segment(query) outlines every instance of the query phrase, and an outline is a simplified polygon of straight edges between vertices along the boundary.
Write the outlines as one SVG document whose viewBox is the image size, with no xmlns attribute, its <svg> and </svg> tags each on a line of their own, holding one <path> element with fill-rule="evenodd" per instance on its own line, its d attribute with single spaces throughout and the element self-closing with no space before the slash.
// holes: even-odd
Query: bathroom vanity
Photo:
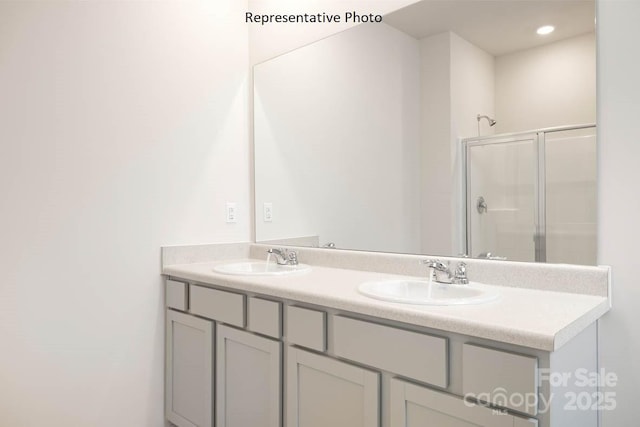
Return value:
<svg viewBox="0 0 640 427">
<path fill-rule="evenodd" d="M 303 249 L 300 258 L 312 266 L 309 271 L 278 276 L 232 275 L 215 272 L 216 266 L 229 264 L 229 259 L 266 259 L 264 245 L 246 245 L 245 249 L 224 250 L 212 260 L 191 255 L 181 260 L 172 255 L 163 260 L 166 294 L 166 418 L 176 426 L 269 426 L 304 427 L 495 426 L 524 427 L 597 426 L 599 399 L 597 385 L 576 380 L 584 374 L 597 372 L 595 321 L 609 309 L 607 268 L 536 265 L 470 260 L 469 278 L 521 267 L 521 274 L 495 275 L 499 299 L 482 304 L 459 306 L 426 306 L 392 303 L 366 297 L 356 290 L 361 283 L 403 277 L 416 277 L 424 268 L 418 261 L 425 257 Z M 558 291 L 550 291 L 548 280 L 571 279 L 580 283 L 557 283 Z M 526 287 L 527 280 L 539 283 L 541 289 Z M 514 286 L 502 285 L 511 276 Z M 335 263 L 348 263 L 355 268 L 349 269 Z M 363 263 L 373 266 L 366 272 Z"/>
</svg>

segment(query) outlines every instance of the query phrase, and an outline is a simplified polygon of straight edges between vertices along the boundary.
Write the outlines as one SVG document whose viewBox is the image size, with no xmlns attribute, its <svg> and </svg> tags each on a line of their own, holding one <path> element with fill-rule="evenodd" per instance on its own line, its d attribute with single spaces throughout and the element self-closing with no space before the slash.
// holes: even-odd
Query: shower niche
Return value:
<svg viewBox="0 0 640 427">
<path fill-rule="evenodd" d="M 527 261 L 580 264 L 591 265 L 596 263 L 596 179 L 596 126 L 592 124 L 564 126 L 512 134 L 462 139 L 465 195 L 466 235 L 466 253 L 474 257 Z"/>
</svg>

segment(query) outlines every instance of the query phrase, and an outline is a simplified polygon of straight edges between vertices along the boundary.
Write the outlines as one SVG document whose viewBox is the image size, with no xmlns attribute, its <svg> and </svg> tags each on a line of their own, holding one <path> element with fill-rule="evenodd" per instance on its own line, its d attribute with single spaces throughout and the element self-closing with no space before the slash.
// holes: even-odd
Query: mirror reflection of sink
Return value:
<svg viewBox="0 0 640 427">
<path fill-rule="evenodd" d="M 458 285 L 442 284 L 435 282 L 430 283 L 426 280 L 418 280 L 400 279 L 375 282 L 367 282 L 360 285 L 358 289 L 360 293 L 372 298 L 390 302 L 423 305 L 462 305 L 487 303 L 498 298 L 499 294 L 494 291 L 481 288 L 475 283 L 471 282 L 467 285 Z"/>
<path fill-rule="evenodd" d="M 239 262 L 219 265 L 212 268 L 215 272 L 232 275 L 253 276 L 277 276 L 304 273 L 308 271 L 312 268 L 306 264 L 290 265 L 279 265 L 273 262 L 259 261 L 254 261 L 250 262 Z"/>
</svg>

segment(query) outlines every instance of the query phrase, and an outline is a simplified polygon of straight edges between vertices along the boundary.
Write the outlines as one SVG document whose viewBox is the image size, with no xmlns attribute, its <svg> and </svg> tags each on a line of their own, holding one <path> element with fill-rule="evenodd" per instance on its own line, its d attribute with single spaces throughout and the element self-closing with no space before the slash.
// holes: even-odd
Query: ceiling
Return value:
<svg viewBox="0 0 640 427">
<path fill-rule="evenodd" d="M 418 39 L 447 31 L 453 32 L 494 56 L 498 56 L 538 46 L 594 31 L 595 27 L 595 0 L 424 0 L 384 16 L 384 22 Z M 556 29 L 553 33 L 543 36 L 536 34 L 536 29 L 544 25 L 553 25 Z"/>
</svg>

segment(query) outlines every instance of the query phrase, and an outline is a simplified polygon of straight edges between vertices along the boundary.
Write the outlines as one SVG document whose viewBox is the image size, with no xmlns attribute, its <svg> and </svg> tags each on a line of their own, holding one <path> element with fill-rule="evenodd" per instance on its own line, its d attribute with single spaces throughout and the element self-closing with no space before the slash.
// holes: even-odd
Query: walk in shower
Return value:
<svg viewBox="0 0 640 427">
<path fill-rule="evenodd" d="M 524 261 L 581 264 L 596 264 L 596 127 L 592 124 L 541 129 L 527 132 L 462 139 L 464 157 L 466 212 L 466 253 L 471 256 Z"/>
</svg>

